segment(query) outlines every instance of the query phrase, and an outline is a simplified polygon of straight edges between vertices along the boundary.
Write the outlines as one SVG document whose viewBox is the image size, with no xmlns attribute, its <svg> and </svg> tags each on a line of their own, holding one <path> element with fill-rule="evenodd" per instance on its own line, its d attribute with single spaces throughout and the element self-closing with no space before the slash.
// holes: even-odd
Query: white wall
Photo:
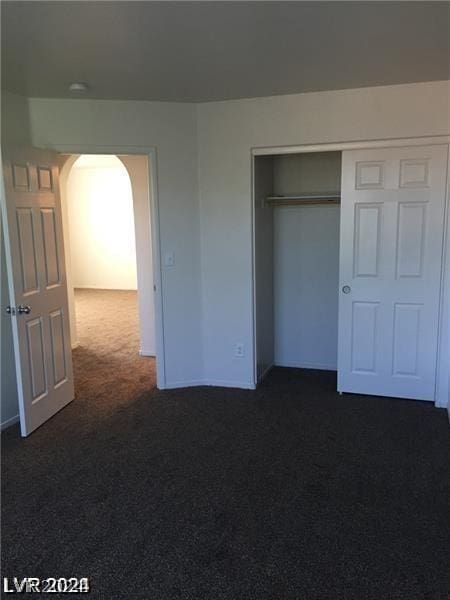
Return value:
<svg viewBox="0 0 450 600">
<path fill-rule="evenodd" d="M 202 267 L 203 348 L 206 380 L 253 385 L 252 272 L 251 147 L 259 147 L 325 143 L 449 134 L 449 82 L 432 82 L 427 83 L 313 93 L 267 98 L 200 104 L 198 108 L 198 122 Z M 240 360 L 233 358 L 236 341 L 245 343 L 246 356 Z"/>
<path fill-rule="evenodd" d="M 161 255 L 174 252 L 175 261 L 174 266 L 163 266 L 162 283 L 165 356 L 160 358 L 165 364 L 167 386 L 202 381 L 201 293 L 200 264 L 200 239 L 197 180 L 196 133 L 196 106 L 189 104 L 129 101 L 34 99 L 29 99 L 32 141 L 37 146 L 62 149 L 68 152 L 78 152 L 81 146 L 106 146 L 116 152 L 125 147 L 135 147 L 138 154 L 141 146 L 155 146 L 157 154 L 157 176 L 160 218 Z"/>
<path fill-rule="evenodd" d="M 69 326 L 72 349 L 79 345 L 76 317 L 73 280 L 72 275 L 72 266 L 70 240 L 69 218 L 68 213 L 67 190 L 67 182 L 73 165 L 80 155 L 70 155 L 58 154 L 56 158 L 59 169 L 61 209 L 64 244 L 64 259 L 65 265 L 68 296 Z"/>
<path fill-rule="evenodd" d="M 36 146 L 57 147 L 72 151 L 83 144 L 145 146 L 151 145 L 157 147 L 162 255 L 174 251 L 175 266 L 163 268 L 163 289 L 167 379 L 169 384 L 203 381 L 250 386 L 254 385 L 252 264 L 251 147 L 256 146 L 277 146 L 450 134 L 449 82 L 431 82 L 427 83 L 335 91 L 194 105 L 165 103 L 88 100 L 33 99 L 29 100 L 32 140 Z M 233 356 L 236 342 L 245 343 L 245 357 L 238 360 Z M 198 180 L 200 200 L 198 205 Z"/>
<path fill-rule="evenodd" d="M 443 318 L 441 324 L 441 331 L 439 349 L 442 356 L 450 357 L 450 259 L 450 211 L 447 209 L 446 221 L 444 224 L 445 230 L 447 234 L 444 238 L 445 244 L 443 255 L 446 262 L 447 268 L 443 274 L 443 293 L 442 304 L 444 308 L 443 313 Z M 437 397 L 441 399 L 440 406 L 445 407 L 445 398 L 447 398 L 447 411 L 450 422 L 450 369 L 448 363 L 440 361 L 437 379 Z M 450 201 L 450 152 L 449 154 L 447 172 L 447 197 L 449 203 Z M 449 113 L 450 111 L 450 99 L 449 101 Z"/>
<path fill-rule="evenodd" d="M 116 156 L 82 155 L 75 162 L 68 177 L 66 193 L 71 254 L 72 280 L 74 288 L 87 288 L 129 290 L 137 290 L 136 248 L 134 222 L 132 189 L 129 175 L 124 165 Z"/>
<path fill-rule="evenodd" d="M 308 153 L 275 155 L 273 161 L 274 193 L 281 195 L 293 195 L 297 193 L 318 192 L 327 192 L 341 191 L 341 152 L 318 152 L 316 153 Z"/>
<path fill-rule="evenodd" d="M 148 157 L 136 155 L 119 155 L 120 159 L 125 166 L 130 177 L 133 195 L 134 218 L 136 246 L 138 294 L 140 332 L 140 354 L 146 356 L 155 356 L 156 352 L 155 337 L 155 317 L 152 243 L 151 221 L 149 187 L 149 164 Z"/>
<path fill-rule="evenodd" d="M 322 206 L 308 206 L 282 207 L 274 209 L 274 304 L 275 364 L 282 366 L 337 370 L 338 298 L 339 268 L 339 231 L 340 209 L 338 205 Z"/>
<path fill-rule="evenodd" d="M 28 145 L 31 143 L 30 130 L 29 105 L 28 99 L 23 96 L 2 90 L 1 95 L 1 137 L 2 147 Z"/>
</svg>

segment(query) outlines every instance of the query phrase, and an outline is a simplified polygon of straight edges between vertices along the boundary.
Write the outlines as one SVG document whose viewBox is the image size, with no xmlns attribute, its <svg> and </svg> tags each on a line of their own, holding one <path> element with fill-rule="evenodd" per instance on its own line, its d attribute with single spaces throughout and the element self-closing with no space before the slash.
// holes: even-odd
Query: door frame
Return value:
<svg viewBox="0 0 450 600">
<path fill-rule="evenodd" d="M 412 146 L 441 145 L 449 146 L 449 153 L 444 214 L 444 227 L 442 245 L 441 277 L 439 295 L 439 316 L 435 395 L 434 403 L 436 407 L 448 408 L 450 418 L 450 371 L 449 367 L 450 359 L 450 213 L 450 135 L 439 135 L 410 138 L 398 138 L 342 142 L 277 146 L 252 147 L 250 151 L 251 177 L 251 219 L 252 267 L 252 322 L 253 334 L 252 338 L 253 380 L 255 388 L 258 384 L 257 373 L 256 318 L 256 286 L 255 267 L 256 263 L 255 246 L 255 187 L 254 183 L 255 171 L 255 156 L 261 156 L 279 154 L 291 154 L 384 148 Z"/>
<path fill-rule="evenodd" d="M 52 150 L 60 154 L 76 154 L 143 155 L 147 156 L 149 164 L 149 190 L 151 235 L 154 291 L 155 300 L 154 305 L 155 335 L 156 384 L 158 389 L 166 389 L 165 349 L 164 328 L 164 313 L 162 287 L 161 243 L 160 234 L 160 218 L 158 188 L 157 179 L 158 175 L 157 150 L 155 146 L 138 146 L 93 144 L 89 143 L 83 144 L 62 144 L 45 145 L 45 149 Z"/>
</svg>

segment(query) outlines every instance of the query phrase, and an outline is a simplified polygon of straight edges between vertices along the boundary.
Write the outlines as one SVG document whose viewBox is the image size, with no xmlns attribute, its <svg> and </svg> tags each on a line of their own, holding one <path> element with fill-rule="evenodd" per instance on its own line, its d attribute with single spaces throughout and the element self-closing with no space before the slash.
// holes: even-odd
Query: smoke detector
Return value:
<svg viewBox="0 0 450 600">
<path fill-rule="evenodd" d="M 74 82 L 69 85 L 69 91 L 74 92 L 85 92 L 89 90 L 89 87 L 86 83 L 82 82 Z"/>
</svg>

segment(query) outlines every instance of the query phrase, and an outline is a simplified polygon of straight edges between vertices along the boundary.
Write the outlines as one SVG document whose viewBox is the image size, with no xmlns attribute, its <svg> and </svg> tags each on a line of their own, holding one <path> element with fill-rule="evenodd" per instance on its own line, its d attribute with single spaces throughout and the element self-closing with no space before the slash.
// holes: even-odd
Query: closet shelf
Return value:
<svg viewBox="0 0 450 600">
<path fill-rule="evenodd" d="M 297 205 L 335 204 L 340 204 L 341 193 L 337 191 L 332 192 L 314 192 L 289 195 L 270 195 L 266 197 L 266 203 L 270 206 Z"/>
</svg>

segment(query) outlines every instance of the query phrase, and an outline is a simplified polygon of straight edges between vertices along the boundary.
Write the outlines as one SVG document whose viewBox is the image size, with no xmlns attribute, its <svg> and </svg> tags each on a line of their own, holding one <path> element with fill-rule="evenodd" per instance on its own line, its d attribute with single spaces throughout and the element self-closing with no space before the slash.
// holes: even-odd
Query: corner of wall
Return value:
<svg viewBox="0 0 450 600">
<path fill-rule="evenodd" d="M 196 186 L 197 208 L 198 217 L 197 221 L 198 229 L 198 246 L 199 268 L 199 303 L 200 309 L 199 328 L 200 350 L 201 354 L 200 359 L 200 368 L 199 379 L 202 380 L 205 376 L 204 345 L 204 326 L 203 322 L 204 290 L 204 285 L 203 276 L 204 270 L 203 266 L 204 262 L 204 248 L 202 232 L 202 213 L 201 209 L 202 203 L 201 184 L 200 186 L 201 178 L 200 141 L 199 140 L 199 112 L 200 106 L 197 102 L 195 105 L 195 143 L 196 165 Z"/>
</svg>

